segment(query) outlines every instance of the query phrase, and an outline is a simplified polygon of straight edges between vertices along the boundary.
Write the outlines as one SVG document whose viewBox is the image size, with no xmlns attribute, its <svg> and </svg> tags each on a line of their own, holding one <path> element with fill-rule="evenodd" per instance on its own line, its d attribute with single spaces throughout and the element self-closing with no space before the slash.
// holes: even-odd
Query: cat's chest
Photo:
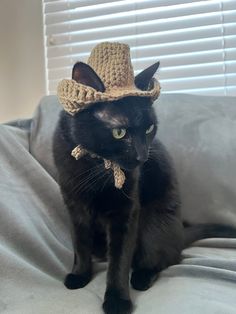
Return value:
<svg viewBox="0 0 236 314">
<path fill-rule="evenodd" d="M 111 186 L 98 193 L 96 193 L 92 199 L 91 205 L 93 209 L 98 214 L 107 216 L 108 215 L 117 214 L 122 211 L 129 210 L 129 208 L 131 208 L 133 203 L 131 199 L 125 193 L 125 192 L 114 187 Z"/>
<path fill-rule="evenodd" d="M 108 170 L 104 168 L 104 164 L 98 160 L 83 159 L 83 158 L 74 163 L 73 171 L 70 171 L 73 179 L 70 180 L 72 183 L 78 202 L 82 202 L 86 207 L 100 215 L 104 216 L 126 210 L 132 207 L 133 203 L 132 199 L 134 190 L 135 183 L 137 178 L 130 174 L 126 174 L 126 179 L 122 189 L 115 188 L 114 175 L 111 169 Z"/>
</svg>

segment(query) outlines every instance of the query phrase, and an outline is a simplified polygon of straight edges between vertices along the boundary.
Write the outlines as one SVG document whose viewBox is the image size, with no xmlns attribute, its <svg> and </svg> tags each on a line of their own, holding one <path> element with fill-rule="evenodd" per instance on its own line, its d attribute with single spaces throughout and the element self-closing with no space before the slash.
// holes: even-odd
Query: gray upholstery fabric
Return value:
<svg viewBox="0 0 236 314">
<path fill-rule="evenodd" d="M 87 314 L 102 314 L 101 306 L 105 287 L 106 263 L 94 263 L 94 279 L 84 289 L 72 291 L 66 289 L 63 285 L 63 278 L 71 269 L 73 257 L 68 215 L 63 203 L 56 180 L 56 171 L 53 164 L 51 146 L 53 133 L 60 109 L 56 97 L 50 96 L 43 99 L 32 121 L 18 121 L 5 125 L 0 125 L 0 298 L 0 313 L 41 314 L 49 313 L 66 314 L 74 313 Z M 236 98 L 216 97 L 207 97 L 184 95 L 162 95 L 156 105 L 160 124 L 158 135 L 166 145 L 172 156 L 176 166 L 182 196 L 184 217 L 193 222 L 224 222 L 236 226 L 236 167 L 235 163 L 236 143 Z M 173 266 L 161 273 L 159 278 L 152 288 L 145 292 L 137 292 L 131 289 L 131 294 L 136 306 L 135 313 L 183 314 L 206 313 L 235 314 L 236 302 L 236 239 L 208 239 L 197 242 L 190 248 L 184 250 L 182 264 Z"/>
</svg>

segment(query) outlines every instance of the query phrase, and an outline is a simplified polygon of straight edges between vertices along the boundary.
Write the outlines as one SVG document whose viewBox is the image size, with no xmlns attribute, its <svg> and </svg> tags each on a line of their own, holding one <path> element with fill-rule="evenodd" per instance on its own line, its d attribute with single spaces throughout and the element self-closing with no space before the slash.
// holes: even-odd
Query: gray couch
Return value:
<svg viewBox="0 0 236 314">
<path fill-rule="evenodd" d="M 106 281 L 106 263 L 94 263 L 94 279 L 83 289 L 72 291 L 66 289 L 63 284 L 63 278 L 71 269 L 73 259 L 72 244 L 69 226 L 69 219 L 62 200 L 56 178 L 56 172 L 53 163 L 51 147 L 53 131 L 61 108 L 54 95 L 43 98 L 33 118 L 29 120 L 12 122 L 7 125 L 0 125 L 0 309 L 0 313 L 34 314 L 97 314 L 102 313 L 101 307 Z M 183 217 L 192 223 L 201 222 L 222 222 L 236 227 L 236 97 L 211 97 L 174 94 L 163 94 L 155 105 L 160 123 L 158 136 L 166 145 L 174 160 L 178 176 L 183 205 Z M 138 292 L 131 289 L 131 294 L 135 304 L 135 313 L 140 314 L 205 314 L 236 314 L 236 239 L 205 239 L 197 242 L 183 252 L 183 259 L 180 265 L 172 266 L 161 273 L 159 278 L 152 288 L 145 292 Z"/>
</svg>

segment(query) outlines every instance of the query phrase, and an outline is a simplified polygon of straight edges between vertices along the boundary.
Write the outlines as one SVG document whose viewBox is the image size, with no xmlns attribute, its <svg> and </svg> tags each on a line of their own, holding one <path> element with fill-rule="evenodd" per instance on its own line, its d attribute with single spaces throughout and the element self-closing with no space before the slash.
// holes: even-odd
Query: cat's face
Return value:
<svg viewBox="0 0 236 314">
<path fill-rule="evenodd" d="M 82 111 L 70 118 L 70 133 L 75 145 L 80 145 L 87 150 L 98 155 L 103 158 L 116 162 L 122 169 L 131 170 L 147 160 L 150 145 L 155 135 L 157 127 L 157 122 L 150 98 L 140 97 L 125 97 L 122 99 L 111 102 L 103 102 L 95 104 L 89 108 Z M 73 68 L 72 73 L 72 79 L 81 84 L 89 86 L 100 92 L 105 92 L 105 87 L 101 79 L 90 66 L 81 62 L 77 62 Z M 134 82 L 137 88 L 141 90 L 147 90 L 152 80 L 152 78 L 159 66 L 159 61 L 140 73 L 135 78 Z"/>
<path fill-rule="evenodd" d="M 143 97 L 127 97 L 120 100 L 112 102 L 97 103 L 89 109 L 80 112 L 71 118 L 71 132 L 74 142 L 81 145 L 86 149 L 106 159 L 116 162 L 122 169 L 131 170 L 147 160 L 150 145 L 155 135 L 157 128 L 157 120 L 153 109 L 150 100 Z"/>
</svg>

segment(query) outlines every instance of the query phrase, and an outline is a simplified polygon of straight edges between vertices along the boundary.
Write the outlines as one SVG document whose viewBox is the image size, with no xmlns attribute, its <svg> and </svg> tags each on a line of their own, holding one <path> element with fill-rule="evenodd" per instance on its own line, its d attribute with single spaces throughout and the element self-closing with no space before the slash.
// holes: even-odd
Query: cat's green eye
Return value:
<svg viewBox="0 0 236 314">
<path fill-rule="evenodd" d="M 154 124 L 153 124 L 146 130 L 146 134 L 150 134 L 154 129 Z"/>
<path fill-rule="evenodd" d="M 126 132 L 126 129 L 120 128 L 114 128 L 112 131 L 113 137 L 116 139 L 121 139 L 125 136 Z"/>
</svg>

